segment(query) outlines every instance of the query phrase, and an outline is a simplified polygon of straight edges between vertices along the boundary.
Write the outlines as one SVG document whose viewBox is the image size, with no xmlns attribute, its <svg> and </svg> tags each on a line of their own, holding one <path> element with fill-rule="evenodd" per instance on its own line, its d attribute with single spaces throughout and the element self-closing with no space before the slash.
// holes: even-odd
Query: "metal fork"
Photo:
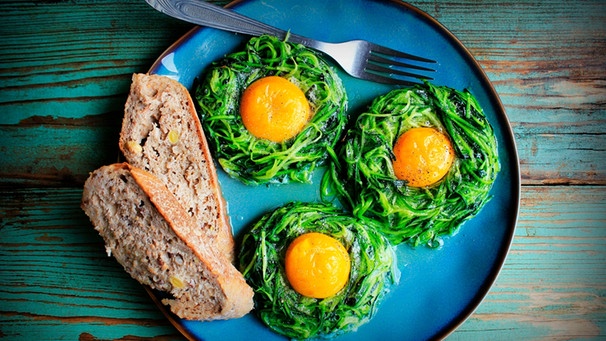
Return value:
<svg viewBox="0 0 606 341">
<path fill-rule="evenodd" d="M 146 2 L 160 12 L 179 19 L 196 24 L 232 32 L 255 36 L 268 34 L 293 43 L 299 43 L 311 48 L 322 52 L 334 59 L 347 73 L 354 77 L 381 83 L 394 84 L 409 84 L 416 83 L 420 80 L 431 80 L 431 77 L 417 73 L 419 71 L 433 72 L 434 70 L 428 67 L 416 65 L 410 62 L 436 63 L 435 61 L 395 50 L 362 40 L 356 40 L 340 43 L 328 43 L 293 34 L 260 22 L 225 8 L 199 0 L 146 0 Z"/>
</svg>

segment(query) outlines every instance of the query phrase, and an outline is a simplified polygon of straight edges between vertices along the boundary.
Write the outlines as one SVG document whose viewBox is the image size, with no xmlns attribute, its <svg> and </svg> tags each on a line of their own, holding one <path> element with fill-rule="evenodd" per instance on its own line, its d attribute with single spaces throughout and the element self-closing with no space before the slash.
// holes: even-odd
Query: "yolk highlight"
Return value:
<svg viewBox="0 0 606 341">
<path fill-rule="evenodd" d="M 244 126 L 251 134 L 258 138 L 265 139 L 275 142 L 283 142 L 295 136 L 302 130 L 309 120 L 311 115 L 311 110 L 305 95 L 298 86 L 284 78 L 276 76 L 269 76 L 257 80 L 248 86 L 242 96 L 240 104 L 240 112 Z"/>
<path fill-rule="evenodd" d="M 304 296 L 316 298 L 324 298 L 332 296 L 341 290 L 346 284 L 349 278 L 350 270 L 350 260 L 348 252 L 342 244 L 337 240 L 327 235 L 321 233 L 311 232 L 297 237 L 289 246 L 286 253 L 285 263 L 287 278 L 293 289 Z"/>
<path fill-rule="evenodd" d="M 395 143 L 393 150 L 395 157 L 393 164 L 395 174 L 398 179 L 407 181 L 409 186 L 418 187 L 423 187 L 431 185 L 437 182 L 447 174 L 454 160 L 454 152 L 450 141 L 448 137 L 434 128 L 412 128 L 400 136 Z"/>
</svg>

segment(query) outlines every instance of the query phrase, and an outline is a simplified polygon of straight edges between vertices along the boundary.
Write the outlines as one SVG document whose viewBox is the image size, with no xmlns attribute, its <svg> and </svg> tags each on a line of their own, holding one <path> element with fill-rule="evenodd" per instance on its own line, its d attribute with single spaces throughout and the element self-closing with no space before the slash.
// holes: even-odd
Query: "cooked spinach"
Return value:
<svg viewBox="0 0 606 341">
<path fill-rule="evenodd" d="M 340 79 L 330 65 L 324 61 L 318 53 L 299 44 L 291 44 L 270 36 L 261 36 L 250 39 L 243 50 L 228 55 L 212 64 L 202 78 L 195 90 L 195 96 L 204 130 L 216 160 L 229 175 L 251 185 L 275 182 L 310 182 L 312 173 L 317 167 L 325 162 L 341 134 L 346 123 L 347 96 Z M 265 76 L 281 76 L 298 85 L 305 95 L 314 114 L 307 126 L 295 137 L 287 141 L 278 143 L 256 137 L 249 133 L 243 124 L 239 112 L 239 101 L 244 90 L 254 81 Z"/>
<path fill-rule="evenodd" d="M 391 284 L 396 283 L 399 278 L 394 249 L 386 238 L 379 233 L 375 222 L 364 218 L 357 219 L 331 205 L 319 203 L 289 203 L 261 217 L 243 237 L 241 250 L 239 256 L 239 266 L 248 283 L 255 289 L 255 312 L 268 327 L 279 333 L 295 339 L 330 336 L 353 330 L 370 319 L 375 311 L 379 300 L 384 296 Z M 324 299 L 316 299 L 303 296 L 290 287 L 286 276 L 284 261 L 286 251 L 291 241 L 306 232 L 318 232 L 326 234 L 340 241 L 350 253 L 351 271 L 349 280 L 345 287 L 335 295 Z"/>
<path fill-rule="evenodd" d="M 414 246 L 423 244 L 432 247 L 441 246 L 442 236 L 453 234 L 463 222 L 477 214 L 490 198 L 489 192 L 500 168 L 495 135 L 478 102 L 470 92 L 426 83 L 409 88 L 397 89 L 375 99 L 366 111 L 360 115 L 348 132 L 343 143 L 338 149 L 322 181 L 322 192 L 325 197 L 335 196 L 358 217 L 366 217 L 379 221 L 380 231 L 388 237 L 393 244 L 407 242 Z M 451 140 L 456 153 L 455 160 L 449 172 L 442 181 L 429 187 L 419 188 L 407 186 L 406 182 L 396 178 L 392 164 L 394 143 L 401 134 L 412 127 L 437 127 L 446 132 Z"/>
</svg>

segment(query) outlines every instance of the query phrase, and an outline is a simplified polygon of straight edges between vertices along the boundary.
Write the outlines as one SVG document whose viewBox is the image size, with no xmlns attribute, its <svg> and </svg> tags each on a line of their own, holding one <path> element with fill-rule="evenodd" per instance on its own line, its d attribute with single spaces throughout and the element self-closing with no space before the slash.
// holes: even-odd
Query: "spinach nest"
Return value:
<svg viewBox="0 0 606 341">
<path fill-rule="evenodd" d="M 354 330 L 371 319 L 380 301 L 392 285 L 398 283 L 399 277 L 394 248 L 384 236 L 379 233 L 374 221 L 355 218 L 332 205 L 321 203 L 307 203 L 291 202 L 261 217 L 243 237 L 241 251 L 239 255 L 239 267 L 248 282 L 255 291 L 255 312 L 270 329 L 293 339 L 303 339 L 313 337 L 329 337 Z M 290 243 L 298 237 L 311 232 L 317 232 L 330 236 L 342 244 L 349 254 L 351 269 L 348 281 L 342 289 L 332 296 L 320 299 L 303 296 L 290 286 L 286 272 L 285 259 Z"/>
<path fill-rule="evenodd" d="M 336 195 L 340 200 L 355 216 L 373 219 L 379 223 L 379 229 L 394 244 L 406 242 L 414 246 L 423 245 L 438 247 L 442 244 L 442 236 L 453 234 L 463 222 L 476 215 L 490 199 L 489 192 L 500 169 L 495 135 L 478 102 L 470 92 L 457 90 L 444 86 L 437 86 L 427 82 L 412 87 L 397 89 L 376 98 L 365 112 L 358 116 L 345 138 L 322 181 L 322 194 L 327 197 Z M 454 160 L 448 171 L 440 181 L 429 186 L 415 187 L 397 178 L 394 172 L 394 145 L 399 136 L 411 129 L 419 127 L 434 128 L 448 136 L 454 150 Z"/>
<path fill-rule="evenodd" d="M 249 185 L 272 183 L 300 182 L 309 183 L 314 170 L 327 160 L 342 132 L 346 123 L 347 96 L 341 80 L 333 69 L 318 53 L 299 44 L 292 44 L 271 36 L 264 35 L 250 39 L 242 51 L 234 52 L 211 64 L 196 87 L 194 94 L 205 133 L 215 158 L 223 169 L 231 176 Z M 298 86 L 307 99 L 312 115 L 308 122 L 297 135 L 285 141 L 275 142 L 252 135 L 245 127 L 240 112 L 240 100 L 245 90 L 255 81 L 268 76 L 278 76 L 286 79 Z"/>
</svg>

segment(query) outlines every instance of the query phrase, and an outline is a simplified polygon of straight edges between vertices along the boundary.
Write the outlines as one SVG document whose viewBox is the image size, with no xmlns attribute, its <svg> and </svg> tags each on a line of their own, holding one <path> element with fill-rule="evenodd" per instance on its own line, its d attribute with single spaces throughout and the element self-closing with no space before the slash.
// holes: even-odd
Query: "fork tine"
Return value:
<svg viewBox="0 0 606 341">
<path fill-rule="evenodd" d="M 377 73 L 369 72 L 365 70 L 363 74 L 360 78 L 379 83 L 389 84 L 396 85 L 410 85 L 419 84 L 414 82 L 402 79 L 391 77 L 381 75 Z"/>
<path fill-rule="evenodd" d="M 373 54 L 371 50 L 368 61 L 373 62 L 379 64 L 383 64 L 402 67 L 426 71 L 432 71 L 430 72 L 436 71 L 433 69 L 408 63 L 406 63 L 382 57 L 376 54 Z"/>
<path fill-rule="evenodd" d="M 422 62 L 433 63 L 437 61 L 429 59 L 410 54 L 396 50 L 376 44 L 370 43 L 370 49 L 371 53 L 378 53 L 387 56 L 391 56 L 401 58 L 405 58 Z"/>
<path fill-rule="evenodd" d="M 364 71 L 371 71 L 382 74 L 388 75 L 392 75 L 410 77 L 418 79 L 432 80 L 433 78 L 431 77 L 404 71 L 391 68 L 387 67 L 380 66 L 372 63 L 368 63 Z"/>
</svg>

